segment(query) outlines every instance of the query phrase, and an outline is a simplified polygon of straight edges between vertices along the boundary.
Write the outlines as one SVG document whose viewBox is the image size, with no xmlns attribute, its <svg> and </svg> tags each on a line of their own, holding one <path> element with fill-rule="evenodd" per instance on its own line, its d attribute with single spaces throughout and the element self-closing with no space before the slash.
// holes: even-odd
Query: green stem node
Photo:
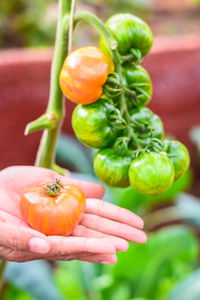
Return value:
<svg viewBox="0 0 200 300">
<path fill-rule="evenodd" d="M 33 132 L 40 130 L 48 129 L 52 129 L 56 128 L 56 126 L 58 122 L 56 115 L 50 112 L 44 114 L 34 121 L 29 123 L 26 127 L 25 130 L 25 135 L 27 135 Z"/>
</svg>

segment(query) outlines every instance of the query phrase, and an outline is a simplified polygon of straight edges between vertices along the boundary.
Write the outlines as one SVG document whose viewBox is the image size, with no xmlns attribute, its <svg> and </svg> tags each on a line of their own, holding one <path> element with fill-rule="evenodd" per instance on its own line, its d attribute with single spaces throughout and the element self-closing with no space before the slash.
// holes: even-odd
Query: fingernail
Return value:
<svg viewBox="0 0 200 300">
<path fill-rule="evenodd" d="M 48 252 L 49 250 L 49 246 L 47 242 L 43 239 L 42 238 L 38 238 L 34 237 L 29 240 L 29 246 L 31 251 L 38 253 L 44 254 Z"/>
<path fill-rule="evenodd" d="M 116 239 L 116 241 L 114 238 L 114 242 L 116 249 L 116 251 L 119 252 L 127 251 L 129 247 L 129 243 L 125 240 L 118 238 L 120 239 Z"/>
<path fill-rule="evenodd" d="M 144 221 L 140 218 L 138 220 L 138 228 L 143 229 L 144 225 Z"/>
<path fill-rule="evenodd" d="M 137 242 L 137 243 L 141 243 L 142 244 L 147 242 L 147 236 L 145 232 L 140 232 L 139 239 Z"/>
</svg>

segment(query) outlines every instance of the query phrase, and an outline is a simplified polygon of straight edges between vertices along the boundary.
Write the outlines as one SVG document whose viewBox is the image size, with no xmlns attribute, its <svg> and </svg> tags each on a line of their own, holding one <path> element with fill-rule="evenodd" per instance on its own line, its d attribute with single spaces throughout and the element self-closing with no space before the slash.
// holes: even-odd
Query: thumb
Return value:
<svg viewBox="0 0 200 300">
<path fill-rule="evenodd" d="M 50 248 L 50 243 L 45 235 L 42 234 L 30 228 L 26 227 L 13 225 L 1 222 L 0 223 L 0 245 L 4 247 L 14 249 L 12 250 L 25 251 L 30 251 L 38 253 L 45 254 L 49 252 Z"/>
</svg>

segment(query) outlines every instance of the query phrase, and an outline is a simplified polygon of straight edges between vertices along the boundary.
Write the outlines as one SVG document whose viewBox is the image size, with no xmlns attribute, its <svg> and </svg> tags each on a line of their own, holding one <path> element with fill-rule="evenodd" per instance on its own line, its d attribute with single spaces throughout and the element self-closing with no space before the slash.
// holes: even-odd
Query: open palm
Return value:
<svg viewBox="0 0 200 300">
<path fill-rule="evenodd" d="M 94 183 L 72 179 L 68 177 L 63 177 L 50 170 L 41 168 L 25 166 L 10 167 L 0 172 L 0 258 L 12 261 L 27 261 L 37 259 L 62 260 L 71 260 L 76 259 L 91 262 L 116 263 L 116 251 L 124 251 L 128 249 L 128 241 L 143 243 L 146 241 L 146 235 L 139 228 L 143 228 L 143 222 L 138 216 L 127 210 L 101 200 L 105 190 L 99 185 Z M 76 227 L 71 236 L 67 237 L 55 236 L 47 236 L 33 229 L 25 223 L 20 213 L 19 204 L 22 192 L 27 186 L 43 183 L 52 182 L 56 178 L 60 179 L 63 184 L 73 183 L 79 186 L 84 192 L 87 198 L 86 207 L 86 212 L 80 224 Z"/>
</svg>

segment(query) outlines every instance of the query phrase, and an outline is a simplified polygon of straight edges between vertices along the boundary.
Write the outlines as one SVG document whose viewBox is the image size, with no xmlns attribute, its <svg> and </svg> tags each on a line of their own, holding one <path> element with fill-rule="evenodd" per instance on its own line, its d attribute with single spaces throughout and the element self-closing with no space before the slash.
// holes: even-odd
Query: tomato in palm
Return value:
<svg viewBox="0 0 200 300">
<path fill-rule="evenodd" d="M 154 196 L 160 195 L 169 189 L 173 182 L 174 178 L 174 168 L 172 163 L 170 159 L 163 153 L 147 152 L 140 155 L 132 161 L 129 170 L 129 175 L 130 183 L 134 190 L 141 194 L 145 195 Z"/>
<path fill-rule="evenodd" d="M 110 186 L 115 187 L 126 187 L 130 185 L 129 181 L 128 172 L 132 159 L 130 154 L 124 155 L 120 155 L 116 153 L 114 149 L 110 148 L 106 148 L 97 152 L 94 159 L 94 168 L 95 172 L 100 179 L 105 183 Z"/>
<path fill-rule="evenodd" d="M 164 135 L 164 131 L 162 122 L 158 115 L 154 114 L 151 110 L 145 107 L 138 107 L 130 112 L 130 115 L 133 122 L 132 124 L 135 134 L 142 140 L 143 144 L 143 146 L 145 146 L 151 143 L 152 138 L 156 138 L 162 140 Z"/>
<path fill-rule="evenodd" d="M 64 95 L 73 102 L 80 104 L 86 104 L 91 103 L 95 101 L 101 96 L 102 92 L 102 88 L 107 79 L 109 73 L 114 72 L 114 66 L 112 61 L 110 57 L 104 54 L 102 50 L 95 47 L 83 47 L 74 51 L 67 56 L 64 63 L 61 71 L 59 80 L 61 89 Z"/>
<path fill-rule="evenodd" d="M 139 18 L 131 14 L 124 13 L 114 15 L 107 20 L 106 24 L 105 24 L 116 40 L 118 44 L 118 49 L 121 55 L 130 54 L 130 49 L 139 49 L 143 57 L 148 54 L 152 46 L 153 42 L 153 35 L 151 30 L 145 22 Z M 108 52 L 106 42 L 101 37 L 100 44 L 100 48 Z"/>
<path fill-rule="evenodd" d="M 73 112 L 72 117 L 72 126 L 77 137 L 82 143 L 89 147 L 96 148 L 104 148 L 112 144 L 116 137 L 117 131 L 110 121 L 109 116 L 109 112 L 111 108 L 112 111 L 113 106 L 109 104 L 105 99 L 100 99 L 96 102 L 88 105 L 78 105 Z"/>
<path fill-rule="evenodd" d="M 84 194 L 80 188 L 75 185 L 70 184 L 63 186 L 57 180 L 56 183 L 46 185 L 46 184 L 37 185 L 29 187 L 25 190 L 22 196 L 20 205 L 20 209 L 23 216 L 26 222 L 32 227 L 36 230 L 41 232 L 47 235 L 60 235 L 67 236 L 71 234 L 74 229 L 78 224 L 83 216 L 85 211 L 86 199 Z"/>
<path fill-rule="evenodd" d="M 123 82 L 126 87 L 136 92 L 136 98 L 137 106 L 143 106 L 148 104 L 152 96 L 152 84 L 151 79 L 147 71 L 141 66 L 132 64 L 133 63 L 128 63 L 123 66 L 122 72 L 123 78 Z M 127 104 L 129 109 L 134 108 L 135 104 L 132 98 L 127 95 Z"/>
<path fill-rule="evenodd" d="M 165 140 L 164 142 L 166 146 L 166 151 L 174 166 L 175 172 L 175 181 L 182 177 L 187 170 L 189 166 L 190 162 L 190 158 L 189 153 L 187 149 L 183 144 L 178 141 L 174 140 Z"/>
</svg>

